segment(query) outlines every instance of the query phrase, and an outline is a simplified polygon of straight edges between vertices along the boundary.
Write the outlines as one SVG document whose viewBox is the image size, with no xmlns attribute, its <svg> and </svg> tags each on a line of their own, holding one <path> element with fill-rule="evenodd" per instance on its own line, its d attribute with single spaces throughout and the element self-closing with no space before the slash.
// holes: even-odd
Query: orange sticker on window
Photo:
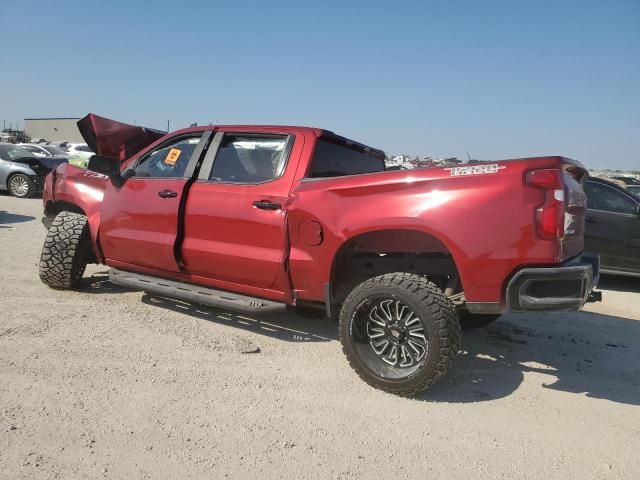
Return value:
<svg viewBox="0 0 640 480">
<path fill-rule="evenodd" d="M 174 166 L 181 153 L 181 150 L 173 148 L 171 148 L 168 153 L 165 159 L 164 158 L 164 163 L 170 165 Z"/>
</svg>

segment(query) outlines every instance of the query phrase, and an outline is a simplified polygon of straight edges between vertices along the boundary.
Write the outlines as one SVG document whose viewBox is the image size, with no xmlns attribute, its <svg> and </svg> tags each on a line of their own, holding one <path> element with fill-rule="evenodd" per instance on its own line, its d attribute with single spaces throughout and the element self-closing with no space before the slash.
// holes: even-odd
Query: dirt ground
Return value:
<svg viewBox="0 0 640 480">
<path fill-rule="evenodd" d="M 0 478 L 153 478 L 416 478 L 427 479 L 474 478 L 640 479 L 640 280 L 605 278 L 601 284 L 605 302 L 586 306 L 585 312 L 564 314 L 507 315 L 488 328 L 464 332 L 464 350 L 447 377 L 417 399 L 400 398 L 369 388 L 350 370 L 336 338 L 336 327 L 329 320 L 300 318 L 287 313 L 250 317 L 162 299 L 109 284 L 104 266 L 89 269 L 83 291 L 54 291 L 40 283 L 36 269 L 45 232 L 40 222 L 41 199 L 19 200 L 0 194 Z"/>
</svg>

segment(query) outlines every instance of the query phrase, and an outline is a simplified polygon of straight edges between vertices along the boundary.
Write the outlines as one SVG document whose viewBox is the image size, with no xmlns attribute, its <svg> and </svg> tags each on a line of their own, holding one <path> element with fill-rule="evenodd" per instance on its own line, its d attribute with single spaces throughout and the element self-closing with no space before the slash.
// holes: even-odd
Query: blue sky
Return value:
<svg viewBox="0 0 640 480">
<path fill-rule="evenodd" d="M 590 167 L 640 168 L 640 0 L 580 1 L 396 1 L 252 2 L 192 1 L 188 2 L 84 1 L 36 2 L 0 2 L 0 121 L 52 116 L 81 116 L 89 112 L 157 128 L 186 126 L 192 122 L 298 124 L 322 127 L 390 152 L 466 158 L 466 152 L 483 160 L 559 153 L 582 161 Z"/>
</svg>

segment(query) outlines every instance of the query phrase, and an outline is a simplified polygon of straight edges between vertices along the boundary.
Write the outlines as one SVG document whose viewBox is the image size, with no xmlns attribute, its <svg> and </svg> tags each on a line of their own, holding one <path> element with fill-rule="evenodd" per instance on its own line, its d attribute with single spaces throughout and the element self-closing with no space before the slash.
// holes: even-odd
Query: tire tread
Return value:
<svg viewBox="0 0 640 480">
<path fill-rule="evenodd" d="M 417 394 L 431 386 L 446 373 L 461 347 L 461 328 L 455 308 L 439 287 L 425 277 L 414 274 L 397 272 L 378 276 L 367 280 L 356 287 L 348 296 L 344 303 L 345 306 L 369 290 L 382 287 L 389 287 L 401 289 L 410 294 L 416 302 L 429 311 L 438 331 L 440 349 L 435 363 L 436 367 L 409 386 L 384 385 L 380 383 L 372 383 L 370 378 L 358 365 L 345 346 L 345 337 L 349 331 L 347 324 L 350 320 L 347 315 L 347 309 L 343 308 L 340 314 L 340 337 L 343 351 L 351 366 L 363 381 L 375 387 L 387 392 L 403 396 L 412 396 Z"/>
<path fill-rule="evenodd" d="M 58 214 L 53 221 L 47 233 L 41 255 L 39 266 L 39 275 L 42 282 L 51 287 L 56 288 L 68 289 L 76 287 L 79 283 L 86 267 L 91 250 L 87 217 L 81 214 L 67 211 L 63 211 Z"/>
</svg>

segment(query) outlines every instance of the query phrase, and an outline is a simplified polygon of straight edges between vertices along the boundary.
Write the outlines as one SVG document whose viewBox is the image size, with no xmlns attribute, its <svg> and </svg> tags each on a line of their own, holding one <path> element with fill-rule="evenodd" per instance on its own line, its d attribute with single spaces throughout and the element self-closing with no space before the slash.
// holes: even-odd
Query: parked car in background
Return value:
<svg viewBox="0 0 640 480">
<path fill-rule="evenodd" d="M 89 147 L 86 143 L 72 143 L 68 145 L 67 152 L 73 155 L 83 157 L 88 159 L 95 154 Z"/>
<path fill-rule="evenodd" d="M 38 157 L 50 157 L 65 158 L 69 163 L 77 166 L 83 168 L 87 167 L 88 160 L 92 154 L 92 152 L 87 158 L 87 152 L 78 152 L 70 148 L 72 144 L 67 144 L 66 142 L 62 142 L 65 146 L 61 148 L 52 144 L 43 145 L 45 144 L 21 144 L 19 145 L 28 150 Z"/>
<path fill-rule="evenodd" d="M 86 143 L 72 143 L 68 144 L 68 148 L 67 153 L 71 156 L 70 163 L 74 165 L 78 166 L 82 168 L 87 168 L 88 160 L 95 154 Z"/>
<path fill-rule="evenodd" d="M 66 152 L 68 150 L 70 143 L 66 141 L 53 141 L 51 142 L 47 142 L 47 145 L 49 145 L 57 147 Z"/>
<path fill-rule="evenodd" d="M 632 194 L 628 185 L 626 189 L 604 179 L 592 177 L 587 180 L 584 187 L 587 198 L 587 204 L 585 240 L 585 250 L 601 254 L 601 272 L 611 274 L 640 276 L 640 199 Z"/>
<path fill-rule="evenodd" d="M 640 197 L 640 185 L 628 185 L 627 188 L 628 191 L 638 197 Z"/>
<path fill-rule="evenodd" d="M 51 156 L 48 151 L 43 149 L 42 147 L 37 144 L 33 144 L 21 143 L 22 144 L 18 144 L 18 146 L 27 150 L 37 157 L 41 158 L 42 157 L 47 157 Z"/>
<path fill-rule="evenodd" d="M 615 176 L 610 176 L 609 178 L 621 181 L 622 182 L 626 185 L 636 185 L 640 186 L 640 180 L 634 176 L 628 175 L 613 175 Z"/>
<path fill-rule="evenodd" d="M 20 198 L 27 198 L 33 196 L 36 192 L 41 191 L 44 183 L 44 177 L 53 169 L 63 163 L 67 163 L 67 160 L 55 157 L 38 157 L 28 150 L 18 145 L 4 143 L 0 143 L 0 190 L 8 190 L 11 195 Z"/>
<path fill-rule="evenodd" d="M 34 144 L 19 144 L 20 147 L 24 148 L 32 153 L 38 157 L 54 157 L 70 159 L 72 157 L 61 149 L 57 147 L 52 145 Z"/>
</svg>

